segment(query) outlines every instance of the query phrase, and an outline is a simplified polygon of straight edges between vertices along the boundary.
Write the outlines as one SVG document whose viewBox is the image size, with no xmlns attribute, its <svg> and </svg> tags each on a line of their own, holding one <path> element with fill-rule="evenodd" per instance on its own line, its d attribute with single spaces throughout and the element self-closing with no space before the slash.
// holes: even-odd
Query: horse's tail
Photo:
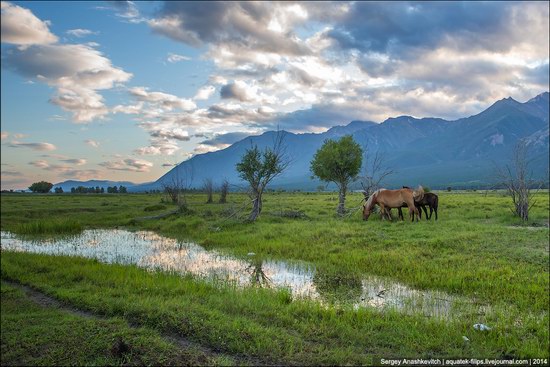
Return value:
<svg viewBox="0 0 550 367">
<path fill-rule="evenodd" d="M 413 190 L 413 195 L 414 201 L 421 201 L 423 198 L 425 193 L 423 188 L 420 184 L 416 190 Z"/>
</svg>

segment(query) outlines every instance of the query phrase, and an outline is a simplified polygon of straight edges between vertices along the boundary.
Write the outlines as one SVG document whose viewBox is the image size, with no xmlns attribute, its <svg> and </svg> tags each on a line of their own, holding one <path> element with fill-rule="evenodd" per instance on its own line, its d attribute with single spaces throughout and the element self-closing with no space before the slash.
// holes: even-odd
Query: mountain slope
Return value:
<svg viewBox="0 0 550 367">
<path fill-rule="evenodd" d="M 310 179 L 309 165 L 314 154 L 326 139 L 335 139 L 350 133 L 357 142 L 372 153 L 378 151 L 385 155 L 387 164 L 397 172 L 385 182 L 388 186 L 415 185 L 420 183 L 438 187 L 480 185 L 491 182 L 494 165 L 508 162 L 516 143 L 524 138 L 532 148 L 534 175 L 542 176 L 548 170 L 548 126 L 549 120 L 548 91 L 524 103 L 508 98 L 498 101 L 479 114 L 453 121 L 436 118 L 417 119 L 410 116 L 390 118 L 379 124 L 366 121 L 353 121 L 348 125 L 334 127 L 321 134 L 297 134 L 283 132 L 288 156 L 292 163 L 284 173 L 273 181 L 273 186 L 290 188 L 313 189 L 320 183 Z M 258 136 L 250 136 L 220 151 L 198 155 L 180 164 L 151 184 L 135 186 L 134 190 L 161 188 L 162 184 L 174 181 L 176 177 L 192 176 L 191 187 L 201 187 L 205 178 L 212 178 L 218 185 L 224 178 L 235 184 L 243 184 L 238 178 L 235 166 L 247 148 L 256 143 L 261 149 L 272 146 L 276 132 L 271 131 Z"/>
</svg>

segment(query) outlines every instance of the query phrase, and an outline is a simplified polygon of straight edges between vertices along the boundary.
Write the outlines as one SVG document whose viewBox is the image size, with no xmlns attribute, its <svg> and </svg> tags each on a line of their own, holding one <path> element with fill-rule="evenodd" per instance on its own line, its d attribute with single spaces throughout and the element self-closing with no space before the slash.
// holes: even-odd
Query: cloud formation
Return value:
<svg viewBox="0 0 550 367">
<path fill-rule="evenodd" d="M 232 3 L 166 3 L 148 24 L 154 32 L 194 47 L 207 47 L 206 57 L 213 61 L 217 68 L 211 76 L 209 89 L 199 89 L 196 100 L 209 98 L 218 85 L 221 99 L 232 103 L 216 103 L 179 121 L 190 126 L 200 120 L 206 126 L 260 126 L 266 129 L 279 125 L 294 131 L 315 131 L 355 119 L 372 120 L 378 122 L 395 115 L 436 116 L 452 119 L 477 112 L 495 100 L 511 95 L 521 100 L 548 89 L 548 4 L 534 2 L 488 3 L 403 2 L 393 3 L 368 2 L 310 3 Z M 260 108 L 273 110 L 269 117 L 255 113 Z M 237 113 L 247 117 L 238 120 Z"/>
<path fill-rule="evenodd" d="M 77 166 L 83 165 L 87 163 L 87 160 L 85 159 L 62 159 L 61 161 L 71 164 L 73 164 Z"/>
<path fill-rule="evenodd" d="M 83 142 L 90 146 L 95 148 L 99 147 L 100 143 L 94 140 L 90 139 L 87 139 Z"/>
<path fill-rule="evenodd" d="M 88 44 L 60 44 L 56 43 L 58 39 L 50 33 L 46 22 L 42 22 L 28 10 L 2 1 L 2 41 L 26 47 L 16 47 L 8 48 L 3 59 L 3 66 L 27 78 L 36 79 L 56 88 L 57 92 L 49 101 L 72 113 L 74 123 L 84 123 L 103 118 L 110 112 L 98 91 L 113 88 L 114 84 L 128 81 L 133 75 L 113 66 L 110 60 L 92 46 Z M 83 35 L 89 30 L 77 29 L 69 31 L 76 35 Z M 27 26 L 34 32 L 26 31 Z"/>
<path fill-rule="evenodd" d="M 80 38 L 83 37 L 90 35 L 96 35 L 99 33 L 86 29 L 76 28 L 78 29 L 72 29 L 65 32 L 68 34 L 68 35 Z"/>
<path fill-rule="evenodd" d="M 22 147 L 29 148 L 38 151 L 52 151 L 57 149 L 56 146 L 50 143 L 41 142 L 39 143 L 25 143 L 16 141 L 12 141 L 8 146 L 13 148 L 17 148 Z"/>
<path fill-rule="evenodd" d="M 130 94 L 137 99 L 141 101 L 147 102 L 168 111 L 175 109 L 179 109 L 185 111 L 192 110 L 196 108 L 196 104 L 192 100 L 180 98 L 174 95 L 169 94 L 161 92 L 149 92 L 147 87 L 134 87 L 129 89 Z"/>
<path fill-rule="evenodd" d="M 29 10 L 3 0 L 0 4 L 1 14 L 1 42 L 14 44 L 23 46 L 32 45 L 45 45 L 55 43 L 59 40 L 57 37 L 49 31 L 49 22 L 40 20 Z"/>
<path fill-rule="evenodd" d="M 129 171 L 136 172 L 148 172 L 153 165 L 154 164 L 148 161 L 130 158 L 125 159 L 121 159 L 114 161 L 109 161 L 100 163 L 99 165 L 104 167 L 110 170 Z"/>
<path fill-rule="evenodd" d="M 167 60 L 168 62 L 172 63 L 176 63 L 182 61 L 187 61 L 192 59 L 189 57 L 177 54 L 172 53 L 168 53 Z"/>
</svg>

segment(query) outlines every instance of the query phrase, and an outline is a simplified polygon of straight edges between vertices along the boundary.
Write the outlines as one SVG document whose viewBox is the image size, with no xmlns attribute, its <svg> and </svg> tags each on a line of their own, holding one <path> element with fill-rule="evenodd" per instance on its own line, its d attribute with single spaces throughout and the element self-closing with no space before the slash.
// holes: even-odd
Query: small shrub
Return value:
<svg viewBox="0 0 550 367">
<path fill-rule="evenodd" d="M 148 212 L 162 210 L 162 209 L 166 209 L 166 206 L 161 204 L 157 204 L 149 206 L 148 206 L 144 208 L 144 211 Z"/>
</svg>

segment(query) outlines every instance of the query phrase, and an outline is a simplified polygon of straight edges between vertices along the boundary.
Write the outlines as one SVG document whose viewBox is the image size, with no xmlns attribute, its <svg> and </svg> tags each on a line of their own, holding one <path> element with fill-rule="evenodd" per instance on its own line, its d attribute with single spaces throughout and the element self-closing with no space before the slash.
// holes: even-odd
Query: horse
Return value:
<svg viewBox="0 0 550 367">
<path fill-rule="evenodd" d="M 419 215 L 421 220 L 422 210 L 423 210 L 425 214 L 427 219 L 431 219 L 433 212 L 435 212 L 435 220 L 439 219 L 437 211 L 438 207 L 438 196 L 433 193 L 424 193 L 423 198 L 419 200 L 415 198 L 415 205 L 419 211 Z M 402 208 L 398 208 L 399 218 L 403 220 L 403 215 L 401 209 Z M 427 205 L 430 209 L 430 214 L 428 215 L 426 207 Z M 410 189 L 407 185 L 402 187 Z M 405 205 L 401 206 L 405 208 Z"/>
<path fill-rule="evenodd" d="M 414 214 L 417 214 L 417 222 L 418 220 L 419 213 L 414 203 L 415 200 L 421 200 L 424 194 L 422 187 L 420 186 L 417 190 L 407 189 L 388 190 L 384 189 L 380 189 L 376 191 L 371 195 L 363 206 L 363 219 L 367 221 L 376 203 L 380 206 L 382 216 L 388 216 L 388 209 L 395 208 L 401 208 L 402 205 L 406 204 L 409 209 L 409 214 L 411 218 L 411 221 L 414 221 Z M 388 218 L 392 218 L 390 214 Z"/>
</svg>

